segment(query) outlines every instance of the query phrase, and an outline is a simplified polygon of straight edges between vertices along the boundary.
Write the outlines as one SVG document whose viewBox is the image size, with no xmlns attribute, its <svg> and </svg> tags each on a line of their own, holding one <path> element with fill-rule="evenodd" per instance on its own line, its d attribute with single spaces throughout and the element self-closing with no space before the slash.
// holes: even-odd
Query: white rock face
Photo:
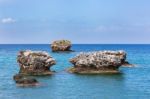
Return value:
<svg viewBox="0 0 150 99">
<path fill-rule="evenodd" d="M 75 57 L 71 59 L 70 60 L 71 63 L 75 65 L 73 66 L 80 67 L 97 67 L 95 68 L 104 67 L 110 67 L 108 66 L 116 67 L 120 66 L 125 62 L 126 58 L 126 53 L 123 51 L 95 51 L 97 52 L 93 52 L 81 53 Z"/>
</svg>

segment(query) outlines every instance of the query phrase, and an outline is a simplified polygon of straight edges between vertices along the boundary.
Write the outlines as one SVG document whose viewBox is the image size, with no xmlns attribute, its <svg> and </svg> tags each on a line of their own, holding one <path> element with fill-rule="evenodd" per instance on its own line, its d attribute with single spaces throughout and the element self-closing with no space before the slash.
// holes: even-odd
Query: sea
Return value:
<svg viewBox="0 0 150 99">
<path fill-rule="evenodd" d="M 150 45 L 138 44 L 72 44 L 72 48 L 75 52 L 63 53 L 54 53 L 52 52 L 49 44 L 2 44 L 0 47 L 0 99 L 150 99 Z M 134 67 L 122 67 L 118 70 L 120 70 L 120 74 L 104 74 L 90 75 L 70 74 L 65 70 L 73 65 L 69 62 L 69 59 L 75 56 L 81 52 L 99 51 L 102 50 L 125 50 L 127 53 L 127 60 L 132 64 L 134 64 Z M 57 64 L 50 69 L 56 71 L 56 73 L 52 75 L 48 76 L 44 76 L 34 77 L 40 82 L 41 86 L 31 87 L 18 87 L 13 79 L 13 75 L 17 74 L 19 71 L 19 66 L 16 60 L 17 53 L 22 50 L 27 50 L 46 51 L 54 58 L 56 59 Z"/>
</svg>

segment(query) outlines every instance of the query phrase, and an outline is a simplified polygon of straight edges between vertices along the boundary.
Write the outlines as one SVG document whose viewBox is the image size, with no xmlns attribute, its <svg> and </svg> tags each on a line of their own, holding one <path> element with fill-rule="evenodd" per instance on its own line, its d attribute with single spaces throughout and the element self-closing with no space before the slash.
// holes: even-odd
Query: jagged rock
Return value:
<svg viewBox="0 0 150 99">
<path fill-rule="evenodd" d="M 17 58 L 17 62 L 19 63 L 20 69 L 19 74 L 26 75 L 48 75 L 53 73 L 50 69 L 51 66 L 55 64 L 55 60 L 46 52 L 40 51 L 34 51 L 28 50 L 26 51 L 20 51 Z"/>
<path fill-rule="evenodd" d="M 81 53 L 75 57 L 71 59 L 70 58 L 70 62 L 75 66 L 71 68 L 67 71 L 74 73 L 118 73 L 118 68 L 125 63 L 127 63 L 126 60 L 126 53 L 123 51 L 96 51 L 98 52 L 93 52 Z"/>
<path fill-rule="evenodd" d="M 54 41 L 51 45 L 52 50 L 53 52 L 64 51 L 71 51 L 71 42 L 67 40 L 57 40 L 59 41 Z"/>
<path fill-rule="evenodd" d="M 39 85 L 39 82 L 34 78 L 29 77 L 18 74 L 13 77 L 13 78 L 18 86 L 23 86 L 21 87 L 30 86 L 34 86 Z"/>
</svg>

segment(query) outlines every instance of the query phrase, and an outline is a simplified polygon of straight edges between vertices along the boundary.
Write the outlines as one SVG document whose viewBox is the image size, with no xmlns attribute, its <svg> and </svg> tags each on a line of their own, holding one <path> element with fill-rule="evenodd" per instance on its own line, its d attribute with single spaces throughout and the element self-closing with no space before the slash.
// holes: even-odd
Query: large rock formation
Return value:
<svg viewBox="0 0 150 99">
<path fill-rule="evenodd" d="M 48 75 L 53 73 L 50 69 L 51 66 L 55 64 L 55 60 L 46 52 L 40 51 L 32 51 L 28 50 L 26 51 L 20 51 L 17 58 L 17 62 L 19 63 L 20 69 L 19 74 L 26 75 Z"/>
<path fill-rule="evenodd" d="M 67 40 L 57 40 L 59 41 L 54 41 L 51 45 L 52 50 L 53 52 L 64 51 L 71 51 L 71 42 Z"/>
<path fill-rule="evenodd" d="M 95 52 L 81 53 L 75 57 L 71 59 L 70 58 L 70 62 L 75 66 L 71 68 L 68 71 L 72 73 L 118 73 L 118 68 L 125 63 L 126 64 L 127 64 L 126 59 L 126 53 L 123 51 L 99 51 Z"/>
</svg>

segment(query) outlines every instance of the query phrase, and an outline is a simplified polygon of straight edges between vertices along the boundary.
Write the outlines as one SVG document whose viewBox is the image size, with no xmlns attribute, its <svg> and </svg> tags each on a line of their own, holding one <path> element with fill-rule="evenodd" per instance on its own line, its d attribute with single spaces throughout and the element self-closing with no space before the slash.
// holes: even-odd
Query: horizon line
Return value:
<svg viewBox="0 0 150 99">
<path fill-rule="evenodd" d="M 150 45 L 150 43 L 115 43 L 117 44 L 113 43 L 72 43 L 72 45 L 78 45 L 76 44 L 87 45 L 93 45 L 91 44 L 96 45 L 96 44 L 99 45 L 97 44 L 102 45 Z M 1 45 L 40 45 L 40 42 L 39 44 L 37 43 L 11 43 L 13 44 L 9 43 L 5 43 L 7 44 L 4 43 L 2 44 L 0 44 Z M 47 43 L 41 43 L 41 45 L 47 45 Z M 48 44 L 51 45 L 51 44 L 52 43 Z"/>
</svg>

